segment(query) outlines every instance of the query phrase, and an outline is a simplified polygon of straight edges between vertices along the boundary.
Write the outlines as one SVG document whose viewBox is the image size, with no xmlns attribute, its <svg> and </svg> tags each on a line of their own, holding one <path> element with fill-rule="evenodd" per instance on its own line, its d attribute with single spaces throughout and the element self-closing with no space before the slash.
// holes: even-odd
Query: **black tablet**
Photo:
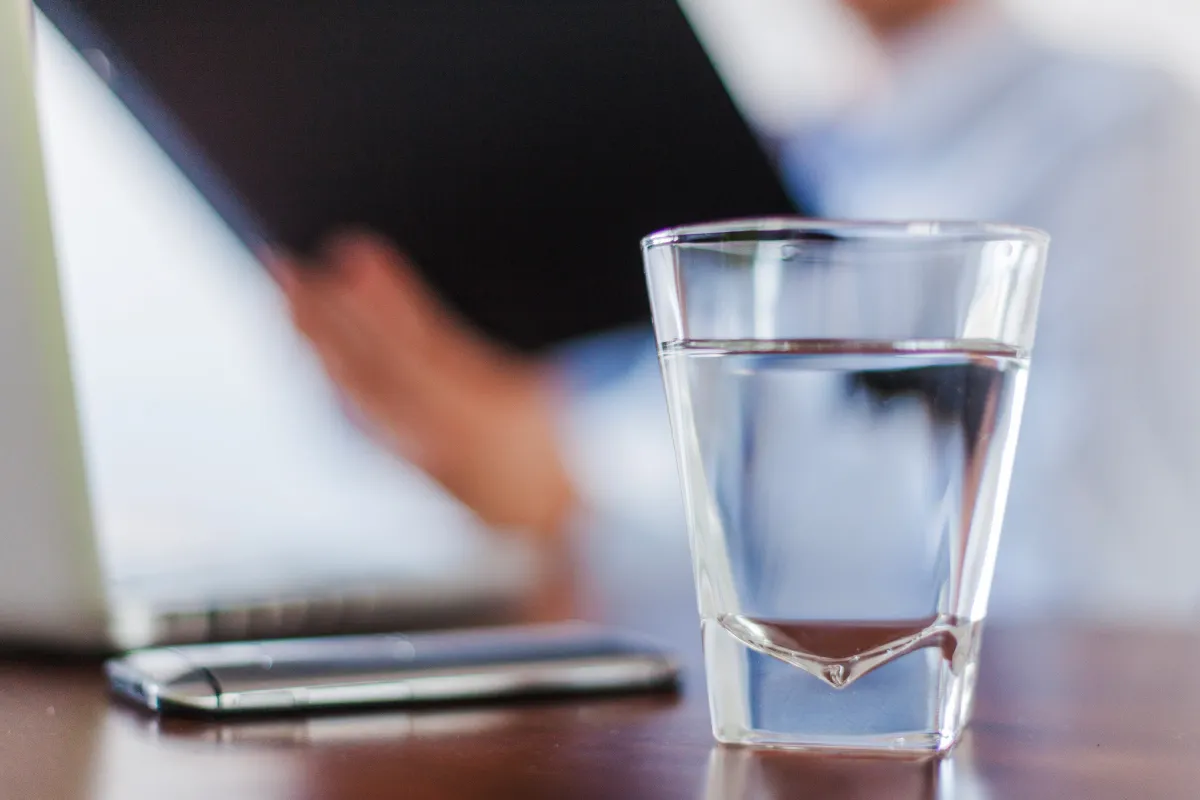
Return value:
<svg viewBox="0 0 1200 800">
<path fill-rule="evenodd" d="M 531 348 L 648 317 L 638 238 L 663 226 L 729 217 L 795 212 L 766 154 L 739 114 L 675 0 L 36 0 L 45 15 L 85 56 L 235 231 L 251 246 L 265 242 L 305 250 L 334 228 L 366 225 L 394 239 L 413 256 L 434 286 L 476 325 L 519 348 Z"/>
</svg>

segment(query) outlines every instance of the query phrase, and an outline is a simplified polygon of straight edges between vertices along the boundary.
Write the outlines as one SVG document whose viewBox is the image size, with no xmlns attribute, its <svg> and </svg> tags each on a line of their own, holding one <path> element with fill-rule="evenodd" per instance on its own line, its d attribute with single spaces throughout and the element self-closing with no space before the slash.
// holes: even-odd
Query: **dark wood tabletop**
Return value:
<svg viewBox="0 0 1200 800">
<path fill-rule="evenodd" d="M 688 668 L 682 693 L 404 712 L 395 711 L 223 724 L 159 720 L 109 701 L 98 664 L 9 659 L 0 663 L 0 797 L 15 800 L 139 800 L 143 798 L 308 798 L 809 798 L 1171 798 L 1200 798 L 1200 633 L 1146 628 L 993 626 L 986 634 L 975 723 L 952 758 L 921 763 L 833 758 L 715 747 L 709 730 L 694 609 L 686 585 L 630 579 L 604 603 L 592 606 L 594 615 L 657 634 L 679 650 Z"/>
</svg>

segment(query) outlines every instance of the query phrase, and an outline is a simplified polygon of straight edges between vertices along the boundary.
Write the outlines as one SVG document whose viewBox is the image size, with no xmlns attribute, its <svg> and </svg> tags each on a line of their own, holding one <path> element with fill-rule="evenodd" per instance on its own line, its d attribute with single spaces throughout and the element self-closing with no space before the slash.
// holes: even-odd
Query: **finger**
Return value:
<svg viewBox="0 0 1200 800">
<path fill-rule="evenodd" d="M 377 382 L 384 369 L 382 358 L 378 351 L 379 343 L 363 331 L 361 327 L 335 303 L 320 297 L 302 297 L 293 307 L 292 313 L 294 324 L 316 353 L 331 378 L 342 384 L 352 382 L 365 386 Z"/>
<path fill-rule="evenodd" d="M 297 326 L 309 341 L 329 376 L 334 382 L 357 395 L 361 404 L 376 409 L 390 408 L 393 413 L 402 414 L 411 401 L 429 392 L 417 390 L 423 373 L 412 366 L 411 360 L 406 358 L 409 348 L 376 333 L 370 325 L 363 324 L 362 315 L 336 291 L 329 291 L 312 296 L 303 297 L 294 310 Z"/>
<path fill-rule="evenodd" d="M 332 320 L 319 308 L 310 315 L 297 318 L 297 326 L 305 336 L 327 376 L 366 411 L 385 407 L 389 403 L 393 403 L 399 412 L 401 403 L 388 400 L 396 395 L 385 362 L 375 354 L 371 346 L 363 344 L 362 338 L 355 332 L 348 332 L 336 317 Z"/>
<path fill-rule="evenodd" d="M 384 378 L 385 371 L 372 347 L 344 314 L 338 312 L 318 294 L 314 295 L 301 291 L 289 301 L 293 323 L 298 331 L 304 336 L 327 376 L 338 386 L 364 403 L 366 398 L 386 394 Z"/>
<path fill-rule="evenodd" d="M 319 269 L 294 257 L 272 254 L 264 262 L 277 278 L 286 299 L 295 327 L 305 337 L 327 376 L 339 387 L 343 395 L 373 421 L 373 435 L 384 439 L 396 452 L 415 462 L 419 461 L 420 452 L 409 423 L 414 417 L 407 399 L 411 394 L 397 390 L 396 381 L 391 379 L 385 361 L 388 343 L 370 334 L 361 323 L 361 313 L 345 302 L 346 288 L 327 264 Z"/>
<path fill-rule="evenodd" d="M 331 268 L 341 276 L 342 298 L 387 351 L 395 379 L 409 391 L 417 392 L 433 402 L 456 382 L 481 371 L 484 366 L 498 364 L 504 356 L 462 322 L 435 296 L 403 254 L 378 237 L 360 234 L 343 234 L 331 238 L 324 249 Z"/>
<path fill-rule="evenodd" d="M 298 260 L 281 252 L 263 249 L 259 253 L 259 259 L 284 294 L 289 299 L 296 295 L 301 288 L 299 284 L 301 266 Z"/>
<path fill-rule="evenodd" d="M 370 358 L 377 352 L 370 331 L 366 330 L 361 312 L 346 300 L 344 289 L 330 270 L 295 258 L 278 256 L 271 259 L 269 268 L 277 274 L 296 327 L 312 342 L 320 345 L 326 353 L 335 348 L 342 351 L 341 356 L 346 358 L 356 354 L 358 358 Z"/>
<path fill-rule="evenodd" d="M 437 302 L 423 286 L 409 264 L 396 249 L 373 237 L 342 235 L 330 240 L 324 249 L 331 273 L 336 276 L 337 290 L 331 301 L 338 304 L 340 312 L 353 319 L 363 337 L 363 346 L 372 346 L 383 373 L 375 379 L 391 381 L 393 392 L 414 402 L 436 403 L 445 390 L 446 373 L 460 357 L 461 348 L 444 346 L 456 335 L 431 308 Z"/>
<path fill-rule="evenodd" d="M 325 257 L 335 273 L 340 277 L 346 296 L 378 334 L 401 339 L 414 346 L 420 346 L 437 332 L 437 324 L 441 319 L 441 303 L 425 285 L 409 261 L 398 250 L 377 237 L 358 234 L 341 234 L 330 239 L 324 250 Z"/>
<path fill-rule="evenodd" d="M 384 423 L 394 437 L 402 438 L 429 421 L 463 405 L 467 395 L 479 399 L 471 390 L 480 346 L 439 312 L 440 306 L 399 251 L 373 236 L 343 234 L 330 240 L 323 249 L 324 268 L 320 277 L 295 295 L 298 323 L 310 338 L 329 375 L 351 395 L 367 415 Z"/>
</svg>

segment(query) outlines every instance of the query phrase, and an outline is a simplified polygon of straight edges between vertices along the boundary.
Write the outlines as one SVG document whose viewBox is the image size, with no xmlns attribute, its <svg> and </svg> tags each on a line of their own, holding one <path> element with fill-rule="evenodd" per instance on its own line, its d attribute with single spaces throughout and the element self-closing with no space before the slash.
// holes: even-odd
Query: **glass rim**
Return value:
<svg viewBox="0 0 1200 800">
<path fill-rule="evenodd" d="M 922 219 L 894 220 L 866 220 L 824 219 L 784 216 L 742 218 L 677 226 L 661 229 L 646 236 L 640 241 L 643 250 L 666 245 L 689 244 L 711 244 L 734 241 L 755 241 L 783 238 L 787 235 L 825 234 L 833 238 L 865 240 L 906 240 L 952 242 L 1021 241 L 1046 247 L 1050 240 L 1049 234 L 1037 228 L 1012 224 L 978 221 Z"/>
</svg>

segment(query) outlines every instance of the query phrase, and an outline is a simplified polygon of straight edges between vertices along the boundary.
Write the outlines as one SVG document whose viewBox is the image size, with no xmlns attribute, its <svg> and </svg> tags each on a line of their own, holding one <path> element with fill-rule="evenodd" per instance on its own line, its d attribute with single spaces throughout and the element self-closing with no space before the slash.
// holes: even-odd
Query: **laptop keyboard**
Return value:
<svg viewBox="0 0 1200 800">
<path fill-rule="evenodd" d="M 479 561 L 477 567 L 437 576 L 416 574 L 385 564 L 376 573 L 362 570 L 320 571 L 275 563 L 270 570 L 259 565 L 128 576 L 112 583 L 109 590 L 119 642 L 135 645 L 219 641 L 415 629 L 469 623 L 511 621 L 536 573 L 535 559 L 527 552 L 507 548 Z"/>
</svg>

